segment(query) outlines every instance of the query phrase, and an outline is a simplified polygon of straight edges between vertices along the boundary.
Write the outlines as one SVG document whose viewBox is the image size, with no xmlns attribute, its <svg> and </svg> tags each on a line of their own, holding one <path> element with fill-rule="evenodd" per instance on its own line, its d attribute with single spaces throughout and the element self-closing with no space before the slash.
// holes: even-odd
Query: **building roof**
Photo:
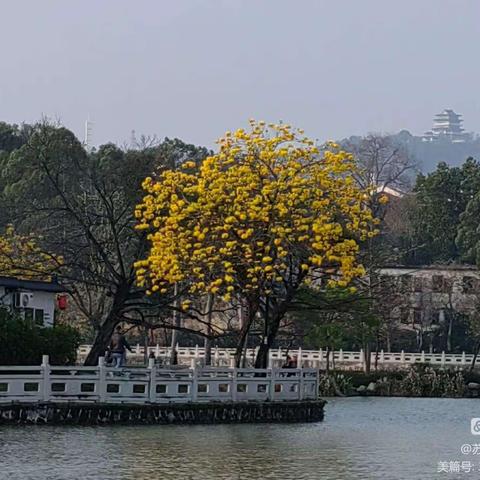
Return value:
<svg viewBox="0 0 480 480">
<path fill-rule="evenodd" d="M 385 265 L 379 268 L 382 270 L 395 270 L 424 271 L 436 271 L 440 270 L 447 271 L 474 271 L 479 272 L 478 267 L 474 265 L 464 264 L 433 264 L 429 265 Z"/>
<path fill-rule="evenodd" d="M 36 280 L 26 280 L 18 279 L 11 277 L 6 277 L 0 276 L 0 286 L 13 289 L 20 289 L 51 292 L 57 293 L 64 292 L 67 290 L 56 282 L 48 282 Z"/>
<path fill-rule="evenodd" d="M 393 187 L 383 185 L 379 185 L 376 190 L 376 193 L 384 193 L 391 196 L 400 198 L 404 196 L 405 196 L 405 192 Z"/>
<path fill-rule="evenodd" d="M 424 134 L 423 139 L 429 141 L 440 138 L 447 138 L 451 141 L 461 142 L 465 140 L 466 136 L 462 123 L 463 123 L 462 115 L 456 113 L 451 109 L 446 109 L 440 113 L 435 115 L 432 129 Z"/>
</svg>

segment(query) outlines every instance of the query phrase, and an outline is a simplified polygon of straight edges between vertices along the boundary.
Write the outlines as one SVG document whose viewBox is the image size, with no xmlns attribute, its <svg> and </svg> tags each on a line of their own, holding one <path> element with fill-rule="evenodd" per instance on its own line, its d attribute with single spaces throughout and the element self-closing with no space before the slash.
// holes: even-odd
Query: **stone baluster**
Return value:
<svg viewBox="0 0 480 480">
<path fill-rule="evenodd" d="M 98 360 L 98 373 L 99 371 L 98 380 L 98 393 L 100 402 L 105 402 L 107 395 L 107 388 L 105 364 L 105 357 L 101 356 Z"/>
<path fill-rule="evenodd" d="M 51 384 L 50 383 L 50 374 L 49 355 L 42 355 L 42 363 L 41 365 L 43 381 L 42 388 L 42 397 L 43 401 L 48 401 L 50 397 Z"/>
</svg>

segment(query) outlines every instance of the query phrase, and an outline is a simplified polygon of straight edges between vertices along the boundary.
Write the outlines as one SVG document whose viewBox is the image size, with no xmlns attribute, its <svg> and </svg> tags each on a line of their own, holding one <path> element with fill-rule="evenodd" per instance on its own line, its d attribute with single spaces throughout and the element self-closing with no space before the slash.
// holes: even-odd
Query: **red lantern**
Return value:
<svg viewBox="0 0 480 480">
<path fill-rule="evenodd" d="M 59 310 L 65 310 L 67 307 L 67 296 L 65 295 L 59 295 L 57 298 L 57 302 Z"/>
</svg>

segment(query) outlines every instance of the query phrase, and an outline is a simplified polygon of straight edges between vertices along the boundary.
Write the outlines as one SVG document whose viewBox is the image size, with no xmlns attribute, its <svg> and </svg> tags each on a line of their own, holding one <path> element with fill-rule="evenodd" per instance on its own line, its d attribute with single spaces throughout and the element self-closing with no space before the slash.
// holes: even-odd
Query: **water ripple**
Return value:
<svg viewBox="0 0 480 480">
<path fill-rule="evenodd" d="M 470 417 L 480 416 L 476 402 L 471 400 L 425 399 L 352 398 L 331 400 L 327 406 L 325 422 L 315 424 L 261 425 L 64 427 L 49 426 L 0 427 L 0 479 L 19 480 L 127 480 L 184 479 L 188 480 L 219 479 L 225 480 L 294 479 L 349 480 L 353 478 L 373 480 L 438 480 L 437 465 L 439 461 L 461 460 L 460 445 L 473 442 L 469 429 Z"/>
</svg>

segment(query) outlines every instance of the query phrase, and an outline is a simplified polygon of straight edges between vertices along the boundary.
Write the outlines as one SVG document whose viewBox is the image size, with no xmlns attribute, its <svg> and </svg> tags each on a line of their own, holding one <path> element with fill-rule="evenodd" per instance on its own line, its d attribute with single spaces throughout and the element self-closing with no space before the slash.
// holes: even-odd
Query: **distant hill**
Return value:
<svg viewBox="0 0 480 480">
<path fill-rule="evenodd" d="M 450 165 L 457 166 L 463 163 L 467 157 L 472 157 L 480 161 L 480 139 L 478 136 L 468 135 L 468 138 L 462 142 L 453 142 L 447 139 L 438 139 L 432 142 L 425 142 L 422 137 L 412 135 L 408 130 L 403 130 L 397 134 L 389 135 L 393 141 L 406 147 L 416 161 L 420 170 L 424 173 L 428 173 L 434 170 L 439 162 L 445 162 Z M 342 143 L 346 142 L 355 143 L 360 141 L 361 137 L 351 137 L 340 142 Z"/>
</svg>

